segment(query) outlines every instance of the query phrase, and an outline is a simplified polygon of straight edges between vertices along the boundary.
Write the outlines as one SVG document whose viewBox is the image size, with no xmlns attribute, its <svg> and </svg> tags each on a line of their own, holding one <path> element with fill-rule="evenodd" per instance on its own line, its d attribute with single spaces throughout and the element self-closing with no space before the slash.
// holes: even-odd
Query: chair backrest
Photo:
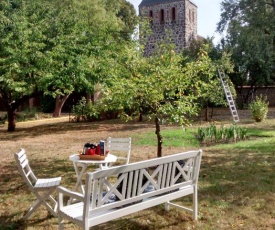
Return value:
<svg viewBox="0 0 275 230">
<path fill-rule="evenodd" d="M 19 152 L 14 154 L 15 159 L 18 169 L 20 173 L 23 177 L 25 181 L 31 190 L 33 189 L 35 182 L 36 184 L 37 178 L 33 172 L 30 166 L 29 167 L 29 162 L 24 149 L 21 149 Z"/>
<path fill-rule="evenodd" d="M 128 164 L 130 160 L 131 146 L 131 138 L 116 138 L 108 137 L 107 140 L 106 146 L 106 150 L 115 155 L 118 157 L 118 161 L 120 159 L 126 160 L 126 164 Z M 121 154 L 124 154 L 124 156 L 121 156 Z"/>
</svg>

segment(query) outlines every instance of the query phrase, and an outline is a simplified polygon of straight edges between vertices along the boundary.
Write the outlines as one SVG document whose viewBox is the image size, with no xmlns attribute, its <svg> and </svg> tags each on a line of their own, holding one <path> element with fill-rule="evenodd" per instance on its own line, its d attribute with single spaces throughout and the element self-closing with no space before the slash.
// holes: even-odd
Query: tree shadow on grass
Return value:
<svg viewBox="0 0 275 230">
<path fill-rule="evenodd" d="M 234 210 L 234 213 L 242 213 L 245 207 L 250 209 L 253 214 L 258 212 L 256 205 L 259 200 L 266 200 L 265 212 L 269 212 L 268 209 L 269 203 L 272 204 L 275 200 L 275 183 L 274 185 L 275 177 L 275 153 L 270 150 L 270 145 L 268 148 L 265 143 L 255 143 L 254 147 L 252 142 L 248 147 L 241 147 L 224 150 L 219 149 L 215 150 L 210 150 L 202 157 L 202 164 L 200 172 L 199 185 L 199 200 L 204 204 L 200 210 L 207 217 L 206 221 L 212 218 L 210 213 L 209 215 L 209 207 L 213 206 L 220 207 L 224 212 L 228 211 L 232 215 L 229 210 Z M 249 218 L 256 220 L 257 216 L 249 216 Z"/>
<path fill-rule="evenodd" d="M 49 214 L 42 218 L 36 219 L 31 219 L 31 218 L 27 220 L 19 219 L 21 220 L 14 221 L 14 217 L 15 219 L 19 214 L 21 217 L 21 213 L 15 213 L 17 214 L 9 215 L 1 215 L 0 218 L 0 229 L 3 230 L 23 230 L 28 228 L 28 226 L 36 226 L 40 224 L 42 224 L 50 219 L 55 218 Z M 23 217 L 26 213 L 26 210 L 22 215 Z M 53 224 L 48 224 L 49 226 Z M 40 209 L 41 208 L 37 209 L 40 210 Z"/>
<path fill-rule="evenodd" d="M 1 140 L 5 141 L 12 140 L 20 140 L 23 136 L 27 138 L 36 137 L 42 135 L 61 134 L 67 132 L 80 130 L 84 132 L 85 131 L 89 131 L 90 134 L 97 133 L 103 131 L 113 132 L 124 131 L 131 131 L 150 127 L 154 128 L 153 124 L 133 122 L 129 123 L 125 123 L 114 121 L 112 124 L 110 121 L 107 123 L 103 122 L 95 123 L 80 122 L 80 123 L 63 122 L 55 123 L 47 124 L 49 123 L 36 125 L 25 127 L 21 127 L 17 128 L 15 132 L 10 133 L 5 130 L 0 130 L 0 134 Z"/>
<path fill-rule="evenodd" d="M 126 216 L 109 222 L 98 225 L 93 227 L 94 230 L 98 230 L 102 229 L 107 230 L 119 230 L 123 229 L 140 230 L 169 229 L 187 229 L 184 224 L 192 222 L 192 216 L 186 212 L 182 211 L 178 211 L 178 209 L 173 208 L 169 211 L 165 211 L 164 205 L 160 205 L 135 213 Z"/>
</svg>

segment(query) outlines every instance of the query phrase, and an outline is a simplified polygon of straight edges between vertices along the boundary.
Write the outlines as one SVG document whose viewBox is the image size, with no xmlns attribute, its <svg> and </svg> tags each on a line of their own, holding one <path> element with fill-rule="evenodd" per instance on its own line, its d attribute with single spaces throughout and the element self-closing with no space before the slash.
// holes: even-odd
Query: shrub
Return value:
<svg viewBox="0 0 275 230">
<path fill-rule="evenodd" d="M 81 119 L 86 120 L 85 115 L 85 110 L 84 112 L 86 105 L 86 100 L 83 96 L 82 99 L 78 101 L 79 102 L 75 105 L 73 105 L 72 109 L 72 113 L 73 113 L 75 117 L 75 121 L 79 122 Z"/>
<path fill-rule="evenodd" d="M 256 99 L 252 102 L 249 104 L 249 108 L 253 119 L 257 122 L 261 122 L 262 121 L 266 118 L 268 111 L 268 107 L 269 103 L 266 96 L 264 98 L 261 94 L 260 96 L 256 96 Z"/>
<path fill-rule="evenodd" d="M 78 101 L 78 103 L 72 107 L 72 111 L 74 116 L 74 119 L 73 120 L 78 122 L 82 120 L 83 121 L 87 121 L 104 120 L 108 119 L 117 118 L 117 116 L 118 112 L 114 110 L 109 109 L 103 104 L 99 103 L 93 104 L 91 103 L 87 103 L 85 98 L 83 96 L 82 99 Z"/>
<path fill-rule="evenodd" d="M 74 120 L 78 122 L 81 120 L 86 121 L 90 121 L 94 119 L 98 119 L 98 118 L 100 114 L 100 108 L 96 105 L 91 104 L 93 103 L 87 103 L 85 98 L 83 96 L 82 99 L 78 101 L 78 103 L 72 107 L 72 111 L 75 117 Z"/>
<path fill-rule="evenodd" d="M 22 121 L 33 120 L 37 120 L 39 118 L 38 111 L 36 108 L 29 108 L 27 109 L 26 109 L 16 114 L 16 117 L 17 121 Z"/>
</svg>

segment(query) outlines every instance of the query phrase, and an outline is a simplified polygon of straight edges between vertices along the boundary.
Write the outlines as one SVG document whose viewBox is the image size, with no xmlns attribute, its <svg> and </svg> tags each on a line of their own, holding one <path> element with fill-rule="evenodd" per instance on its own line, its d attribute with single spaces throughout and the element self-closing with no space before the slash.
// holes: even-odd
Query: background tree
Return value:
<svg viewBox="0 0 275 230">
<path fill-rule="evenodd" d="M 137 27 L 138 19 L 136 11 L 134 7 L 131 3 L 126 0 L 121 0 L 121 5 L 119 11 L 118 10 L 117 16 L 121 19 L 123 23 L 123 27 L 121 31 L 121 36 L 127 40 L 131 40 L 132 36 L 133 35 L 136 28 Z"/>
<path fill-rule="evenodd" d="M 54 41 L 49 52 L 50 65 L 52 66 L 51 71 L 41 84 L 45 93 L 52 95 L 56 98 L 56 104 L 53 116 L 56 117 L 60 116 L 62 107 L 69 95 L 73 92 L 87 92 L 90 96 L 93 92 L 94 86 L 98 81 L 99 83 L 102 70 L 102 63 L 106 62 L 107 53 L 109 54 L 115 44 L 119 44 L 120 33 L 123 23 L 117 16 L 120 6 L 120 2 L 92 0 L 85 0 L 76 2 L 72 1 L 69 5 L 65 2 L 62 4 L 56 4 L 49 23 L 49 34 Z M 51 34 L 50 31 L 57 31 Z"/>
<path fill-rule="evenodd" d="M 192 41 L 189 47 L 183 51 L 183 59 L 182 66 L 189 66 L 189 68 L 197 68 L 193 65 L 200 65 L 200 71 L 194 76 L 193 80 L 194 84 L 200 84 L 199 86 L 201 93 L 199 99 L 198 97 L 200 107 L 205 109 L 205 121 L 208 121 L 209 117 L 209 113 L 208 109 L 210 105 L 215 106 L 227 106 L 227 103 L 224 92 L 218 73 L 218 69 L 224 72 L 228 73 L 232 72 L 232 65 L 230 59 L 230 55 L 216 47 L 214 45 L 211 39 L 206 39 L 202 40 L 196 40 Z M 229 86 L 231 84 L 231 89 L 232 95 L 236 95 L 234 87 L 231 81 L 228 79 Z"/>
<path fill-rule="evenodd" d="M 39 94 L 37 82 L 44 74 L 44 64 L 46 60 L 44 53 L 45 46 L 43 34 L 44 28 L 43 18 L 41 15 L 41 8 L 43 7 L 43 3 L 30 1 L 18 0 L 12 1 L 1 1 L 0 4 L 0 66 L 0 100 L 2 100 L 6 108 L 8 116 L 8 131 L 15 131 L 15 112 L 22 103 L 32 97 Z"/>
<path fill-rule="evenodd" d="M 175 53 L 171 47 L 161 46 L 161 51 L 150 57 L 144 57 L 141 49 L 137 49 L 134 45 L 130 50 L 128 45 L 119 56 L 122 58 L 115 63 L 118 65 L 117 72 L 114 72 L 108 86 L 105 90 L 102 103 L 120 110 L 122 116 L 129 119 L 133 116 L 138 115 L 142 109 L 146 110 L 146 114 L 155 122 L 155 131 L 157 138 L 157 156 L 162 157 L 162 138 L 160 125 L 168 122 L 182 124 L 187 124 L 191 118 L 197 111 L 197 107 L 196 100 L 201 91 L 196 88 L 196 84 L 192 85 L 192 79 L 197 72 L 199 67 L 192 69 L 187 67 L 182 70 L 181 63 L 181 56 Z"/>
<path fill-rule="evenodd" d="M 274 84 L 275 80 L 275 0 L 224 0 L 222 3 L 222 9 L 221 20 L 218 25 L 218 29 L 220 32 L 227 31 L 227 36 L 223 42 L 223 48 L 232 51 L 232 60 L 235 66 L 235 73 L 230 75 L 231 78 L 235 85 L 241 86 L 250 85 L 250 91 L 248 95 L 243 95 L 243 103 L 247 104 L 251 93 L 259 86 L 265 86 Z"/>
</svg>

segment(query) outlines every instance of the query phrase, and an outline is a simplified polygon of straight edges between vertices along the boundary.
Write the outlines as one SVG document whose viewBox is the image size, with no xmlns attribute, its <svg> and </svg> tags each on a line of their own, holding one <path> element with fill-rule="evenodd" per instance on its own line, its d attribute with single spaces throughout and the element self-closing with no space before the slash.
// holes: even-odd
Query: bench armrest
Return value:
<svg viewBox="0 0 275 230">
<path fill-rule="evenodd" d="M 63 197 L 65 196 L 70 197 L 71 200 L 74 199 L 78 200 L 76 201 L 84 202 L 84 195 L 80 193 L 72 191 L 62 186 L 58 186 L 57 188 L 58 196 L 58 202 L 60 207 L 63 207 L 63 201 L 64 201 Z"/>
</svg>

